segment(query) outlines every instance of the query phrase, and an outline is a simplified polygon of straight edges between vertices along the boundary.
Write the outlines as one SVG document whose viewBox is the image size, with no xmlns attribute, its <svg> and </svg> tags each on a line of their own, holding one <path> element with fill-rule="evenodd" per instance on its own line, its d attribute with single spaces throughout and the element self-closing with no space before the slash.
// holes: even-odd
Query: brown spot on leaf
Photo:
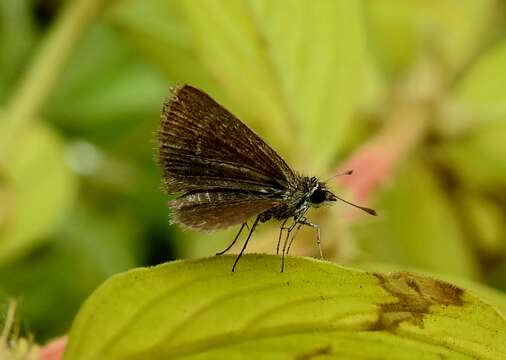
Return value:
<svg viewBox="0 0 506 360">
<path fill-rule="evenodd" d="M 331 354 L 333 348 L 329 345 L 327 346 L 315 349 L 305 353 L 303 353 L 295 357 L 295 360 L 310 360 L 322 355 L 327 355 Z"/>
<path fill-rule="evenodd" d="M 405 272 L 397 272 L 386 275 L 377 273 L 372 274 L 380 280 L 380 285 L 398 300 L 394 302 L 379 304 L 380 308 L 380 313 L 378 319 L 371 328 L 371 330 L 381 330 L 394 331 L 402 322 L 410 322 L 422 328 L 424 325 L 423 320 L 425 316 L 432 313 L 431 306 L 461 306 L 464 304 L 462 297 L 464 291 L 460 288 L 456 286 L 442 281 Z"/>
</svg>

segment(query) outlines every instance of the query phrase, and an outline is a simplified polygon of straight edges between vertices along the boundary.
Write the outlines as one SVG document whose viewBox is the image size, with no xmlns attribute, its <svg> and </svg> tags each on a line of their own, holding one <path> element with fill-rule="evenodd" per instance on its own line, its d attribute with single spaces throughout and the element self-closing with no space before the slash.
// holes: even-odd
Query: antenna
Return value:
<svg viewBox="0 0 506 360">
<path fill-rule="evenodd" d="M 335 198 L 347 204 L 357 208 L 371 215 L 376 216 L 377 216 L 377 212 L 373 209 L 361 206 L 358 205 L 344 199 L 334 194 Z M 351 175 L 353 174 L 353 170 L 349 170 L 344 172 L 335 174 L 326 180 L 324 181 L 326 182 L 333 178 L 340 176 L 346 176 Z"/>
<path fill-rule="evenodd" d="M 371 215 L 376 216 L 377 216 L 377 212 L 373 209 L 365 207 L 363 207 L 348 201 L 338 196 L 334 195 L 337 199 L 343 202 L 359 209 Z"/>
<path fill-rule="evenodd" d="M 332 179 L 336 177 L 342 176 L 346 176 L 351 175 L 353 174 L 353 170 L 349 170 L 341 173 L 338 173 L 330 177 L 323 182 L 327 182 Z"/>
</svg>

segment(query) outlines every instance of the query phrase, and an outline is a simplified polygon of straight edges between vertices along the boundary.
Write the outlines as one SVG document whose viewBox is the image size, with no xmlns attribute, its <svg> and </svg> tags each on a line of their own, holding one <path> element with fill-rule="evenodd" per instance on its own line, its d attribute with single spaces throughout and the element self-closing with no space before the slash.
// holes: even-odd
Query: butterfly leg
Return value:
<svg viewBox="0 0 506 360">
<path fill-rule="evenodd" d="M 231 242 L 227 248 L 220 252 L 216 253 L 216 255 L 222 255 L 226 253 L 227 251 L 231 249 L 231 248 L 236 242 L 245 226 L 247 227 L 247 224 L 245 223 L 243 223 L 239 231 L 232 242 Z"/>
<path fill-rule="evenodd" d="M 282 254 L 282 259 L 281 272 L 283 272 L 284 268 L 284 261 L 285 255 L 287 255 L 297 233 L 301 226 L 301 220 L 305 219 L 304 215 L 307 210 L 307 208 L 305 211 L 298 215 L 294 217 L 294 221 L 292 225 L 287 228 L 285 228 L 287 231 L 286 237 L 283 245 Z M 290 233 L 293 231 L 295 227 L 297 227 L 295 232 L 293 236 L 289 242 Z"/>
<path fill-rule="evenodd" d="M 322 251 L 320 238 L 321 238 L 320 230 L 320 226 L 316 224 L 314 224 L 310 222 L 305 218 L 303 218 L 299 223 L 307 226 L 312 227 L 316 229 L 317 240 L 317 244 L 319 249 L 320 254 L 320 258 L 323 259 L 323 255 Z"/>
<path fill-rule="evenodd" d="M 250 230 L 247 238 L 238 256 L 237 256 L 232 268 L 232 272 L 234 272 L 237 264 L 243 253 L 246 248 L 250 238 L 258 223 L 260 219 L 260 214 L 255 220 Z"/>
<path fill-rule="evenodd" d="M 298 223 L 298 225 L 295 229 L 295 231 L 288 245 L 288 247 L 286 253 L 288 255 L 292 245 L 294 242 L 296 236 L 299 230 L 302 226 L 304 224 Z"/>
<path fill-rule="evenodd" d="M 288 220 L 288 219 L 289 218 L 285 219 L 281 226 L 279 234 L 278 241 L 276 249 L 276 255 L 279 255 L 279 251 L 281 240 L 283 230 L 288 230 L 288 228 L 284 226 Z"/>
<path fill-rule="evenodd" d="M 286 229 L 286 236 L 283 244 L 282 253 L 281 272 L 281 274 L 284 270 L 284 263 L 286 250 L 288 241 L 290 234 L 293 229 L 293 225 L 287 228 Z"/>
</svg>

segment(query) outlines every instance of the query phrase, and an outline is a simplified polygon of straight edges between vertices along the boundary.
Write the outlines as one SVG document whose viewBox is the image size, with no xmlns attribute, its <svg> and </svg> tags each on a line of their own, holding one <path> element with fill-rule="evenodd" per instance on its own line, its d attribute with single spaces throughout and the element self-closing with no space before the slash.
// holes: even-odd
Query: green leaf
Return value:
<svg viewBox="0 0 506 360">
<path fill-rule="evenodd" d="M 95 215 L 92 211 L 81 206 L 72 210 L 61 230 L 52 236 L 53 241 L 36 254 L 6 266 L 0 266 L 0 303 L 5 299 L 14 298 L 20 300 L 18 310 L 22 328 L 36 334 L 38 343 L 67 331 L 81 303 L 96 287 L 108 277 L 118 272 L 127 270 L 139 264 L 139 243 L 136 244 L 138 232 L 134 220 L 110 211 L 106 214 Z M 47 309 L 57 309 L 57 311 L 51 311 Z"/>
<path fill-rule="evenodd" d="M 17 145 L 17 150 L 12 152 L 12 158 L 3 173 L 3 180 L 0 186 L 1 192 L 8 202 L 4 210 L 0 210 L 0 264 L 12 261 L 27 253 L 46 241 L 47 237 L 59 222 L 73 200 L 76 189 L 76 177 L 65 164 L 64 157 L 64 148 L 59 136 L 48 127 L 37 125 L 26 130 L 22 136 L 22 144 Z"/>
<path fill-rule="evenodd" d="M 167 82 L 160 79 L 160 74 L 152 67 L 142 62 L 129 44 L 110 27 L 102 23 L 97 23 L 89 29 L 66 68 L 61 81 L 58 86 L 47 107 L 47 117 L 61 126 L 68 129 L 77 130 L 82 137 L 84 132 L 95 132 L 103 136 L 104 128 L 109 125 L 116 133 L 129 122 L 124 120 L 158 113 L 167 91 Z"/>
<path fill-rule="evenodd" d="M 269 140 L 275 140 L 276 147 L 286 154 L 286 149 L 293 149 L 291 158 L 296 158 L 314 171 L 321 171 L 327 168 L 342 145 L 350 125 L 350 115 L 356 104 L 363 65 L 363 39 L 360 2 L 334 1 L 295 1 L 290 3 L 254 1 L 232 1 L 216 3 L 207 1 L 196 4 L 181 1 L 197 47 L 205 64 L 246 114 L 246 120 Z"/>
<path fill-rule="evenodd" d="M 467 65 L 479 51 L 485 42 L 489 40 L 490 35 L 493 31 L 495 26 L 501 28 L 490 20 L 498 10 L 499 6 L 495 0 L 485 0 L 481 1 L 469 0 L 447 0 L 442 2 L 438 0 L 419 1 L 414 0 L 413 23 L 417 30 L 425 35 L 425 40 L 431 45 L 426 44 L 425 50 L 436 50 L 443 57 L 445 64 L 455 73 Z"/>
<path fill-rule="evenodd" d="M 201 57 L 202 61 L 239 106 L 246 119 L 245 120 L 270 140 L 274 137 L 277 143 L 283 148 L 287 145 L 289 136 L 293 134 L 288 126 L 288 115 L 284 106 L 282 95 L 276 81 L 264 41 L 257 29 L 247 5 L 245 1 L 223 1 L 219 3 L 211 1 L 200 1 L 193 4 L 182 0 L 180 3 L 190 27 L 196 48 Z"/>
<path fill-rule="evenodd" d="M 168 263 L 154 268 L 136 269 L 109 279 L 83 305 L 73 325 L 64 359 L 106 358 L 111 359 L 166 359 L 170 358 L 201 359 L 306 359 L 320 355 L 338 359 L 375 358 L 402 359 L 430 359 L 435 358 L 462 359 L 497 359 L 506 356 L 506 320 L 492 307 L 464 290 L 444 282 L 408 273 L 383 274 L 362 272 L 307 258 L 288 258 L 285 274 L 279 272 L 280 258 L 275 256 L 248 255 L 242 258 L 236 273 L 229 272 L 235 257 L 231 256 Z"/>
<path fill-rule="evenodd" d="M 325 170 L 342 148 L 352 125 L 350 118 L 357 102 L 363 64 L 363 35 L 360 3 L 343 1 L 294 1 L 288 5 L 264 1 L 202 1 L 195 3 L 154 0 L 139 2 L 129 0 L 111 9 L 108 17 L 145 53 L 166 72 L 171 80 L 192 83 L 204 89 L 274 145 L 286 157 L 296 159 L 306 167 L 318 172 Z"/>
<path fill-rule="evenodd" d="M 504 86 L 506 82 L 506 41 L 503 41 L 486 53 L 479 57 L 474 65 L 456 86 L 454 93 L 455 106 L 458 108 L 457 112 L 465 115 L 452 119 L 443 119 L 451 123 L 445 126 L 460 129 L 474 125 L 478 125 L 486 121 L 493 120 L 503 120 L 506 116 L 506 90 Z"/>
<path fill-rule="evenodd" d="M 220 92 L 215 81 L 200 60 L 196 51 L 193 46 L 190 32 L 187 26 L 180 8 L 176 0 L 152 0 L 140 2 L 135 0 L 126 0 L 109 7 L 107 14 L 107 19 L 120 30 L 123 35 L 132 42 L 147 59 L 158 66 L 160 70 L 164 72 L 171 81 L 178 83 L 190 83 L 201 87 L 212 93 Z"/>
<path fill-rule="evenodd" d="M 438 159 L 451 168 L 469 187 L 476 188 L 494 188 L 499 189 L 506 184 L 506 147 L 505 137 L 506 131 L 506 121 L 495 121 L 487 124 L 465 136 L 443 144 L 436 150 L 435 155 Z"/>
<path fill-rule="evenodd" d="M 422 40 L 417 37 L 417 33 L 413 27 L 411 2 L 403 0 L 390 0 L 379 2 L 370 0 L 365 2 L 364 8 L 365 10 L 369 40 L 369 46 L 385 73 L 393 77 L 397 76 L 403 72 L 413 61 L 420 49 Z"/>
<path fill-rule="evenodd" d="M 30 6 L 31 2 L 27 0 L 4 0 L 0 2 L 0 100 L 7 96 L 9 91 L 11 91 L 13 84 L 20 72 L 20 68 L 27 60 L 31 51 L 33 50 L 36 36 Z"/>
<path fill-rule="evenodd" d="M 490 282 L 491 286 L 493 286 L 503 291 L 504 292 L 506 292 L 506 261 L 504 261 L 501 263 L 494 269 L 493 270 L 488 277 L 488 281 Z M 505 312 L 506 314 L 506 309 Z"/>
<path fill-rule="evenodd" d="M 361 240 L 361 247 L 376 260 L 419 268 L 433 271 L 437 273 L 458 275 L 472 278 L 476 276 L 477 262 L 469 246 L 465 241 L 454 210 L 431 172 L 417 162 L 401 170 L 394 186 L 385 192 L 379 200 L 377 209 L 381 215 L 377 221 L 360 226 L 356 230 Z"/>
<path fill-rule="evenodd" d="M 295 122 L 299 137 L 298 145 L 301 150 L 297 157 L 299 163 L 312 168 L 307 170 L 318 172 L 328 169 L 349 133 L 351 116 L 358 99 L 359 86 L 362 79 L 362 71 L 365 67 L 364 52 L 364 36 L 362 22 L 362 7 L 360 1 L 331 1 L 303 1 L 278 2 L 268 1 L 250 1 L 258 28 L 265 42 L 266 51 L 271 63 L 272 75 L 277 81 L 285 103 L 290 121 Z"/>
<path fill-rule="evenodd" d="M 470 192 L 462 194 L 459 194 L 466 223 L 466 227 L 469 233 L 470 237 L 474 242 L 474 246 L 480 253 L 480 255 L 489 259 L 500 259 L 506 256 L 506 226 L 504 214 L 504 210 L 497 201 L 497 203 L 483 196 Z"/>
<path fill-rule="evenodd" d="M 218 84 L 216 80 L 202 61 L 193 43 L 191 33 L 178 0 L 152 0 L 140 2 L 135 0 L 127 0 L 110 7 L 106 15 L 108 20 L 137 48 L 139 53 L 144 55 L 148 61 L 154 63 L 160 71 L 164 73 L 169 80 L 174 83 L 188 83 L 203 89 L 221 103 L 226 104 L 227 108 L 242 119 L 248 118 L 226 92 L 224 88 Z M 169 90 L 165 89 L 164 97 Z"/>
<path fill-rule="evenodd" d="M 471 0 L 448 0 L 444 1 L 432 0 L 419 1 L 415 0 L 391 0 L 381 1 L 367 0 L 365 6 L 370 33 L 371 46 L 387 73 L 396 76 L 403 73 L 413 62 L 425 56 L 436 56 L 443 59 L 445 64 L 454 73 L 459 70 L 469 62 L 478 50 L 486 35 L 491 33 L 491 27 L 495 24 L 490 21 L 499 4 L 492 0 L 479 1 Z"/>
</svg>

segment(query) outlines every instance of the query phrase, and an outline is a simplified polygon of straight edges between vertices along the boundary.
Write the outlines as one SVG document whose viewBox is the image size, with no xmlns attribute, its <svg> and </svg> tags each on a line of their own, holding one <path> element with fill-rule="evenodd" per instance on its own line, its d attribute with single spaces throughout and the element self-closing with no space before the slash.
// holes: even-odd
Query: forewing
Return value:
<svg viewBox="0 0 506 360">
<path fill-rule="evenodd" d="M 169 205 L 172 209 L 171 222 L 175 224 L 179 224 L 185 227 L 201 230 L 214 230 L 223 229 L 235 225 L 243 223 L 253 216 L 263 212 L 279 204 L 279 201 L 258 196 L 253 194 L 237 192 L 211 192 L 205 191 L 184 195 L 177 199 L 170 201 Z"/>
<path fill-rule="evenodd" d="M 161 125 L 158 136 L 159 144 L 159 161 L 163 169 L 165 190 L 169 193 L 202 190 L 225 189 L 254 191 L 267 193 L 280 192 L 293 183 L 296 176 L 280 156 L 258 136 L 233 115 L 202 91 L 187 85 L 183 85 L 172 90 L 171 94 L 164 106 L 161 118 Z"/>
</svg>

